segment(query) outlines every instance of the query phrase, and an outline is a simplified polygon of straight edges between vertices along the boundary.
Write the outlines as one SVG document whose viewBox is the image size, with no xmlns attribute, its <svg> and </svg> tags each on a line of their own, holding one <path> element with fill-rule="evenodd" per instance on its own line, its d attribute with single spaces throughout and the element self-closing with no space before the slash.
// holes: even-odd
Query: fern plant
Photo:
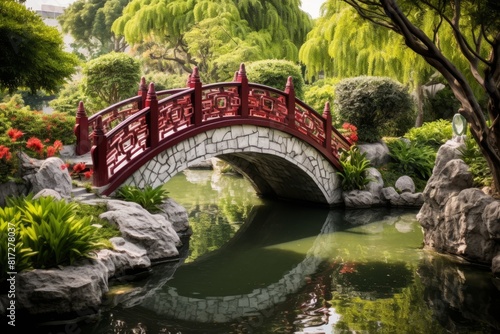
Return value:
<svg viewBox="0 0 500 334">
<path fill-rule="evenodd" d="M 168 198 L 168 192 L 164 189 L 162 185 L 154 188 L 148 184 L 143 190 L 135 186 L 125 185 L 117 190 L 116 197 L 128 201 L 134 202 L 140 205 L 145 209 L 151 212 L 155 212 L 159 211 L 159 206 L 164 200 Z"/>
<path fill-rule="evenodd" d="M 340 162 L 344 170 L 337 172 L 341 179 L 341 185 L 343 190 L 362 190 L 371 180 L 367 174 L 367 169 L 371 166 L 370 162 L 366 157 L 366 153 L 362 153 L 357 146 L 353 145 L 348 151 L 342 151 L 340 155 Z"/>
<path fill-rule="evenodd" d="M 431 176 L 436 156 L 436 152 L 432 147 L 404 140 L 398 139 L 396 140 L 388 141 L 387 145 L 389 149 L 389 154 L 395 163 L 391 166 L 401 174 L 416 177 L 423 180 L 427 180 Z"/>
</svg>

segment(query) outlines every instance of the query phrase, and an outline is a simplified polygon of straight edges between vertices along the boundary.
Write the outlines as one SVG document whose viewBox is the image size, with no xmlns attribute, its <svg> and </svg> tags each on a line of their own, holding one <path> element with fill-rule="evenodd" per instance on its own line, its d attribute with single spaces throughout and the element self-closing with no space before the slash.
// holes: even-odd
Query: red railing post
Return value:
<svg viewBox="0 0 500 334">
<path fill-rule="evenodd" d="M 249 114 L 248 104 L 249 96 L 249 90 L 248 79 L 246 75 L 245 65 L 242 62 L 240 65 L 239 71 L 236 71 L 234 81 L 242 83 L 239 89 L 240 103 L 241 103 L 240 107 L 241 117 L 244 118 L 248 118 Z"/>
<path fill-rule="evenodd" d="M 76 116 L 76 123 L 74 127 L 74 133 L 76 137 L 75 154 L 78 155 L 82 155 L 90 151 L 89 129 L 88 120 L 82 100 L 81 102 L 80 100 Z"/>
<path fill-rule="evenodd" d="M 193 115 L 194 113 L 194 120 L 193 122 L 195 126 L 200 125 L 203 121 L 202 98 L 202 84 L 199 75 L 198 68 L 194 66 L 193 72 L 190 76 L 188 80 L 188 88 L 194 88 L 194 92 L 192 95 L 192 103 L 194 110 Z"/>
<path fill-rule="evenodd" d="M 156 147 L 159 141 L 159 127 L 158 120 L 159 116 L 158 107 L 158 102 L 155 90 L 154 83 L 149 83 L 149 89 L 147 93 L 147 97 L 145 103 L 145 107 L 149 107 L 149 111 L 146 116 L 146 120 L 148 128 L 148 132 L 147 147 Z"/>
<path fill-rule="evenodd" d="M 139 85 L 138 96 L 141 96 L 141 99 L 138 104 L 138 110 L 140 110 L 144 108 L 146 104 L 146 100 L 148 91 L 148 87 L 146 83 L 145 77 L 141 77 L 141 80 Z"/>
<path fill-rule="evenodd" d="M 327 151 L 331 153 L 332 151 L 332 118 L 329 101 L 328 103 L 327 101 L 324 108 L 323 115 L 322 115 L 325 120 L 325 130 L 324 128 L 325 134 L 325 145 L 324 145 Z"/>
<path fill-rule="evenodd" d="M 290 75 L 287 80 L 286 86 L 284 91 L 287 95 L 286 99 L 286 103 L 288 112 L 287 117 L 287 124 L 289 128 L 295 128 L 295 93 L 292 78 Z"/>
<path fill-rule="evenodd" d="M 98 116 L 96 120 L 96 126 L 94 130 L 93 137 L 93 146 L 91 150 L 91 155 L 93 163 L 94 174 L 93 175 L 93 185 L 97 187 L 103 186 L 107 184 L 109 179 L 107 161 L 107 138 L 105 135 L 101 116 Z"/>
</svg>

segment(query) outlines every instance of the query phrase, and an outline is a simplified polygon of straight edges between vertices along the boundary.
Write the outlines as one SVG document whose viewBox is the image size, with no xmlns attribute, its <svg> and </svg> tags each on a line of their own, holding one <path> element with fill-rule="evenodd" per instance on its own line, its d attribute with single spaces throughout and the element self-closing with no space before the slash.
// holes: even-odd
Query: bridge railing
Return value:
<svg viewBox="0 0 500 334">
<path fill-rule="evenodd" d="M 188 87 L 182 89 L 156 92 L 151 82 L 145 95 L 142 83 L 138 96 L 121 102 L 100 112 L 88 119 L 88 136 L 81 136 L 80 141 L 92 137 L 93 143 L 91 153 L 94 166 L 93 184 L 99 187 L 115 182 L 122 182 L 136 170 L 147 159 L 151 158 L 150 153 L 159 148 L 165 149 L 167 144 L 171 144 L 188 138 L 199 132 L 237 124 L 247 124 L 271 127 L 290 133 L 308 142 L 317 148 L 334 164 L 339 168 L 338 153 L 340 148 L 349 148 L 350 144 L 333 126 L 328 102 L 322 116 L 306 104 L 296 98 L 291 76 L 288 80 L 284 91 L 263 85 L 248 82 L 243 64 L 235 76 L 234 81 L 206 85 L 202 85 L 196 67 L 188 81 Z M 82 126 L 86 122 L 77 122 L 75 129 Z M 164 97 L 158 101 L 158 96 Z M 124 108 L 117 112 L 118 108 Z"/>
<path fill-rule="evenodd" d="M 97 123 L 97 119 L 101 116 L 103 130 L 106 132 L 111 130 L 118 124 L 144 107 L 148 89 L 144 78 L 142 78 L 139 86 L 138 95 L 119 102 L 108 107 L 88 117 L 86 111 L 82 102 L 79 103 L 74 131 L 76 138 L 76 146 L 75 151 L 78 156 L 90 152 L 92 140 Z M 186 89 L 187 88 L 178 88 L 176 89 L 163 90 L 156 92 L 157 96 L 166 97 Z"/>
</svg>

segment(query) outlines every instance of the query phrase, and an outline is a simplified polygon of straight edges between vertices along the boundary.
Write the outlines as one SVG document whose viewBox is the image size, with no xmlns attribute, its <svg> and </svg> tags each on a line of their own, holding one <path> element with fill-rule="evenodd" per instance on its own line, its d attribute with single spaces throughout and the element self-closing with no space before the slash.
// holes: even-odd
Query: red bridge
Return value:
<svg viewBox="0 0 500 334">
<path fill-rule="evenodd" d="M 136 184 L 143 187 L 147 183 L 163 182 L 186 167 L 195 159 L 208 158 L 216 156 L 226 160 L 250 178 L 259 193 L 285 197 L 292 192 L 284 185 L 277 185 L 277 179 L 283 178 L 284 183 L 305 182 L 309 188 L 321 188 L 322 196 L 309 196 L 311 201 L 336 202 L 327 193 L 339 187 L 335 172 L 341 169 L 339 161 L 339 148 L 348 149 L 351 144 L 333 127 L 328 102 L 322 116 L 296 97 L 291 77 L 287 81 L 285 91 L 258 84 L 248 82 L 243 63 L 232 81 L 202 86 L 197 67 L 189 77 L 186 88 L 165 90 L 156 92 L 152 82 L 147 86 L 144 77 L 141 81 L 138 95 L 115 104 L 87 118 L 82 101 L 80 103 L 76 119 L 75 133 L 77 138 L 76 154 L 80 155 L 91 152 L 94 170 L 93 185 L 99 188 L 102 194 L 109 195 L 123 184 Z M 168 150 L 177 145 L 189 146 L 190 140 L 196 147 L 181 156 Z M 159 164 L 164 165 L 179 164 L 174 168 L 148 167 L 148 163 L 156 157 L 167 154 Z M 151 179 L 149 175 L 144 179 L 144 174 L 168 174 L 163 177 Z M 295 189 L 296 194 L 318 191 L 313 189 L 306 190 Z M 219 137 L 221 129 L 231 134 Z M 318 160 L 327 161 L 318 167 Z M 278 169 L 283 171 L 276 175 Z M 326 182 L 330 185 L 319 185 Z M 267 170 L 262 169 L 267 164 Z"/>
</svg>

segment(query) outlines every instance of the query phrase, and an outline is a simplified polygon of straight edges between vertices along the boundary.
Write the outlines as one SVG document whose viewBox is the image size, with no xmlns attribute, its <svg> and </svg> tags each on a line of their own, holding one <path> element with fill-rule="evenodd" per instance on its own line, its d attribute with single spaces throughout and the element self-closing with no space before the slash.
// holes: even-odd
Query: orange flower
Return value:
<svg viewBox="0 0 500 334">
<path fill-rule="evenodd" d="M 59 152 L 63 147 L 63 145 L 61 141 L 59 140 L 55 140 L 53 145 L 56 150 L 57 151 Z"/>
<path fill-rule="evenodd" d="M 12 128 L 10 129 L 9 129 L 7 133 L 11 140 L 11 142 L 14 142 L 21 137 L 24 133 L 21 131 L 17 129 Z"/>
<path fill-rule="evenodd" d="M 43 151 L 44 146 L 42 142 L 37 138 L 35 137 L 31 137 L 27 142 L 27 143 L 26 147 L 38 153 L 42 153 Z"/>
<path fill-rule="evenodd" d="M 85 171 L 86 166 L 84 162 L 80 162 L 82 163 L 78 163 L 74 165 L 72 169 L 74 173 L 79 173 L 83 171 L 84 169 Z"/>
<path fill-rule="evenodd" d="M 47 157 L 51 157 L 55 155 L 56 151 L 56 149 L 52 146 L 48 146 L 47 149 Z"/>
<path fill-rule="evenodd" d="M 11 158 L 11 153 L 8 147 L 4 146 L 5 145 L 0 145 L 0 159 L 5 158 L 8 162 Z"/>
<path fill-rule="evenodd" d="M 88 179 L 93 175 L 93 171 L 91 168 L 90 170 L 84 173 L 84 177 Z"/>
</svg>

